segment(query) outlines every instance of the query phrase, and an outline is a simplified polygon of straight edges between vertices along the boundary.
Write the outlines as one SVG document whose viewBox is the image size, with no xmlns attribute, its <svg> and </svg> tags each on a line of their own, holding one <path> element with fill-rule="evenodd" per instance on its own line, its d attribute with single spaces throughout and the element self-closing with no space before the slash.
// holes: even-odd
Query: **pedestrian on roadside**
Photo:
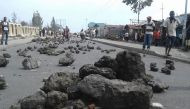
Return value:
<svg viewBox="0 0 190 109">
<path fill-rule="evenodd" d="M 152 20 L 151 16 L 149 16 L 147 17 L 147 21 L 143 26 L 143 27 L 145 30 L 145 34 L 143 46 L 143 49 L 144 51 L 147 45 L 147 50 L 149 50 L 152 42 L 153 33 L 155 26 L 154 22 Z"/>
<path fill-rule="evenodd" d="M 69 40 L 69 33 L 70 31 L 67 25 L 64 31 L 65 37 L 68 42 Z"/>
<path fill-rule="evenodd" d="M 176 28 L 179 26 L 180 22 L 179 20 L 175 18 L 175 12 L 174 11 L 170 11 L 170 17 L 166 19 L 165 23 L 164 21 L 164 26 L 166 30 L 166 42 L 165 49 L 166 47 L 165 51 L 165 55 L 167 56 L 171 56 L 170 52 L 172 47 L 173 47 L 175 41 L 176 35 Z"/>
<path fill-rule="evenodd" d="M 8 45 L 8 41 L 9 27 L 9 23 L 7 21 L 7 17 L 4 17 L 3 21 L 1 22 L 2 28 L 2 33 L 1 44 L 2 46 L 5 39 L 5 45 Z"/>
<path fill-rule="evenodd" d="M 160 32 L 158 28 L 157 27 L 153 33 L 154 41 L 155 46 L 159 46 L 160 42 Z"/>
<path fill-rule="evenodd" d="M 83 40 L 85 39 L 85 33 L 83 29 L 80 31 L 80 35 L 82 41 Z"/>
<path fill-rule="evenodd" d="M 98 29 L 95 29 L 95 33 L 97 39 L 98 36 Z"/>
</svg>

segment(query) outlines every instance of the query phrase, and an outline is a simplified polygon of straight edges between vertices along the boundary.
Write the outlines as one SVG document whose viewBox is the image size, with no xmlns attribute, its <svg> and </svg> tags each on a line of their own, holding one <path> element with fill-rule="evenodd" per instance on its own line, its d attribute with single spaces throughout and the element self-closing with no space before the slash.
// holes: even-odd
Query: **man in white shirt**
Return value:
<svg viewBox="0 0 190 109">
<path fill-rule="evenodd" d="M 145 34 L 143 48 L 144 51 L 147 45 L 147 48 L 149 51 L 150 47 L 150 46 L 152 42 L 153 33 L 155 26 L 154 22 L 150 19 L 152 19 L 149 15 L 147 18 L 147 21 L 143 26 L 145 30 Z"/>
<path fill-rule="evenodd" d="M 5 45 L 9 44 L 8 43 L 7 44 L 8 40 L 9 26 L 9 22 L 8 24 L 7 19 L 5 16 L 2 23 L 2 34 L 1 45 L 3 45 L 4 39 L 5 37 Z"/>
<path fill-rule="evenodd" d="M 173 45 L 175 41 L 176 35 L 176 30 L 177 26 L 181 23 L 180 22 L 179 20 L 175 18 L 175 12 L 174 11 L 170 11 L 170 17 L 167 19 L 166 20 L 164 23 L 164 27 L 166 28 L 166 44 L 165 55 L 168 56 L 172 56 L 169 54 Z"/>
</svg>

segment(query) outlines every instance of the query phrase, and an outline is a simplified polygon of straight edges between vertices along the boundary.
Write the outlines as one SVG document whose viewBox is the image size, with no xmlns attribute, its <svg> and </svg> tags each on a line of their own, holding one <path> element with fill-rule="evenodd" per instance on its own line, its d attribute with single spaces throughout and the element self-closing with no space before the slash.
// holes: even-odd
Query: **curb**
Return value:
<svg viewBox="0 0 190 109">
<path fill-rule="evenodd" d="M 124 46 L 110 43 L 106 42 L 99 41 L 92 39 L 88 39 L 86 40 L 90 40 L 100 43 L 111 46 L 119 48 L 126 49 L 130 51 L 134 51 L 139 53 L 146 54 L 159 57 L 167 59 L 169 59 L 181 62 L 185 63 L 190 64 L 190 60 L 188 60 L 172 57 L 167 57 L 163 55 L 157 54 L 156 52 L 152 51 L 148 51 L 137 48 Z"/>
</svg>

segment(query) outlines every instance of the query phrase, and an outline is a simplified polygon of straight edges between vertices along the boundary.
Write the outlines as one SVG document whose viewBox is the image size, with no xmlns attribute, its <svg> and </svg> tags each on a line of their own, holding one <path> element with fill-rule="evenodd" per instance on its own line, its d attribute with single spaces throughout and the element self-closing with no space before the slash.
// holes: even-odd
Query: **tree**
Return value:
<svg viewBox="0 0 190 109">
<path fill-rule="evenodd" d="M 33 13 L 32 24 L 33 26 L 38 27 L 41 29 L 43 24 L 43 20 L 38 11 L 37 11 Z"/>
<path fill-rule="evenodd" d="M 139 24 L 139 19 L 140 11 L 146 7 L 148 6 L 152 6 L 151 5 L 153 1 L 154 0 L 123 0 L 123 3 L 127 4 L 125 5 L 130 5 L 131 6 L 131 10 L 133 10 L 133 12 L 138 14 L 138 22 Z"/>
<path fill-rule="evenodd" d="M 21 21 L 21 25 L 24 26 L 28 26 L 29 25 L 28 22 L 24 21 Z"/>
<path fill-rule="evenodd" d="M 54 17 L 53 16 L 51 23 L 52 32 L 53 30 L 54 32 L 58 30 L 58 26 L 55 21 Z"/>
<path fill-rule="evenodd" d="M 12 14 L 12 22 L 15 23 L 16 23 L 17 17 L 16 13 L 14 11 Z"/>
</svg>

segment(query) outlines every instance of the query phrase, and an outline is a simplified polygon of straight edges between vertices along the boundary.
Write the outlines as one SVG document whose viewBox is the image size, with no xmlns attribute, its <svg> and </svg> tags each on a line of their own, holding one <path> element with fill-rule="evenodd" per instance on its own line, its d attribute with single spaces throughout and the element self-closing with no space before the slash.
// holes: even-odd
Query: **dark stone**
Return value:
<svg viewBox="0 0 190 109">
<path fill-rule="evenodd" d="M 46 101 L 46 94 L 44 93 L 45 92 L 39 91 L 37 92 L 33 95 L 26 97 L 21 100 L 20 101 L 21 109 L 44 109 Z"/>
<path fill-rule="evenodd" d="M 89 64 L 85 65 L 84 66 L 80 68 L 79 73 L 79 77 L 83 79 L 85 77 L 91 74 L 98 74 L 103 76 L 109 79 L 116 79 L 116 73 L 110 68 L 99 68 Z"/>
<path fill-rule="evenodd" d="M 64 93 L 57 91 L 52 91 L 48 93 L 46 106 L 48 109 L 59 109 L 65 106 L 66 103 L 68 99 L 68 95 Z"/>
<path fill-rule="evenodd" d="M 151 63 L 150 66 L 150 70 L 156 72 L 160 69 L 157 68 L 157 63 Z"/>
<path fill-rule="evenodd" d="M 8 53 L 3 53 L 3 57 L 7 58 L 11 58 L 11 55 Z"/>
<path fill-rule="evenodd" d="M 86 77 L 83 80 L 78 83 L 78 87 L 83 96 L 81 96 L 86 98 L 84 99 L 96 101 L 95 102 L 95 104 L 96 104 L 104 109 L 149 109 L 151 98 L 153 95 L 151 87 L 144 85 L 140 83 L 132 82 L 125 82 L 121 80 L 110 80 L 102 76 L 98 75 L 90 75 Z"/>
<path fill-rule="evenodd" d="M 75 84 L 79 81 L 79 79 L 78 75 L 71 72 L 57 72 L 59 73 L 55 73 L 50 76 L 45 82 L 43 88 L 42 86 L 42 90 L 46 92 L 46 93 L 52 91 L 60 91 L 66 93 L 67 93 L 67 88 Z"/>
<path fill-rule="evenodd" d="M 30 46 L 27 47 L 28 50 L 32 50 L 33 48 Z"/>
<path fill-rule="evenodd" d="M 166 67 L 169 67 L 167 68 L 171 70 L 175 70 L 175 68 L 174 63 L 169 63 L 171 64 L 166 64 Z"/>
<path fill-rule="evenodd" d="M 49 44 L 49 48 L 55 48 L 53 49 L 58 48 L 58 44 Z"/>
<path fill-rule="evenodd" d="M 38 59 L 29 58 L 25 58 L 22 62 L 22 64 L 25 70 L 29 70 L 39 68 L 40 65 L 40 61 L 36 60 Z"/>
<path fill-rule="evenodd" d="M 118 53 L 116 57 L 116 60 L 118 64 L 118 67 L 116 71 L 117 75 L 117 78 L 120 79 L 127 81 L 131 81 L 136 79 L 141 78 L 145 75 L 145 65 L 143 61 L 142 62 L 141 58 L 140 54 L 139 54 L 135 52 L 123 51 L 119 53 Z"/>
<path fill-rule="evenodd" d="M 73 49 L 75 47 L 71 46 L 68 46 L 68 49 Z"/>
<path fill-rule="evenodd" d="M 169 87 L 169 86 L 165 84 L 167 83 L 162 82 L 160 79 L 156 78 L 156 79 L 151 75 L 147 75 L 143 78 L 145 83 L 145 84 L 150 86 L 151 87 L 152 87 L 153 92 L 156 93 L 161 93 L 168 89 Z"/>
<path fill-rule="evenodd" d="M 116 70 L 118 65 L 117 61 L 109 56 L 102 56 L 104 57 L 100 58 L 98 62 L 95 62 L 94 66 L 99 67 L 107 67 L 113 69 L 115 72 Z"/>
<path fill-rule="evenodd" d="M 8 61 L 5 57 L 1 56 L 0 57 L 0 67 L 6 67 L 9 63 L 9 59 Z"/>
<path fill-rule="evenodd" d="M 0 75 L 0 90 L 3 89 L 5 89 L 6 85 L 5 77 L 2 75 Z"/>
<path fill-rule="evenodd" d="M 166 64 L 172 64 L 170 63 L 174 64 L 174 61 L 170 60 L 166 60 Z"/>
<path fill-rule="evenodd" d="M 25 50 L 21 51 L 17 54 L 20 56 L 26 57 L 27 55 L 27 51 Z"/>
<path fill-rule="evenodd" d="M 98 50 L 102 50 L 100 46 L 97 46 L 96 50 L 97 49 Z"/>
<path fill-rule="evenodd" d="M 161 72 L 167 75 L 171 75 L 171 70 L 167 67 L 165 67 L 161 69 Z"/>
<path fill-rule="evenodd" d="M 94 46 L 88 45 L 87 44 L 87 48 L 90 49 L 94 49 Z"/>
</svg>

